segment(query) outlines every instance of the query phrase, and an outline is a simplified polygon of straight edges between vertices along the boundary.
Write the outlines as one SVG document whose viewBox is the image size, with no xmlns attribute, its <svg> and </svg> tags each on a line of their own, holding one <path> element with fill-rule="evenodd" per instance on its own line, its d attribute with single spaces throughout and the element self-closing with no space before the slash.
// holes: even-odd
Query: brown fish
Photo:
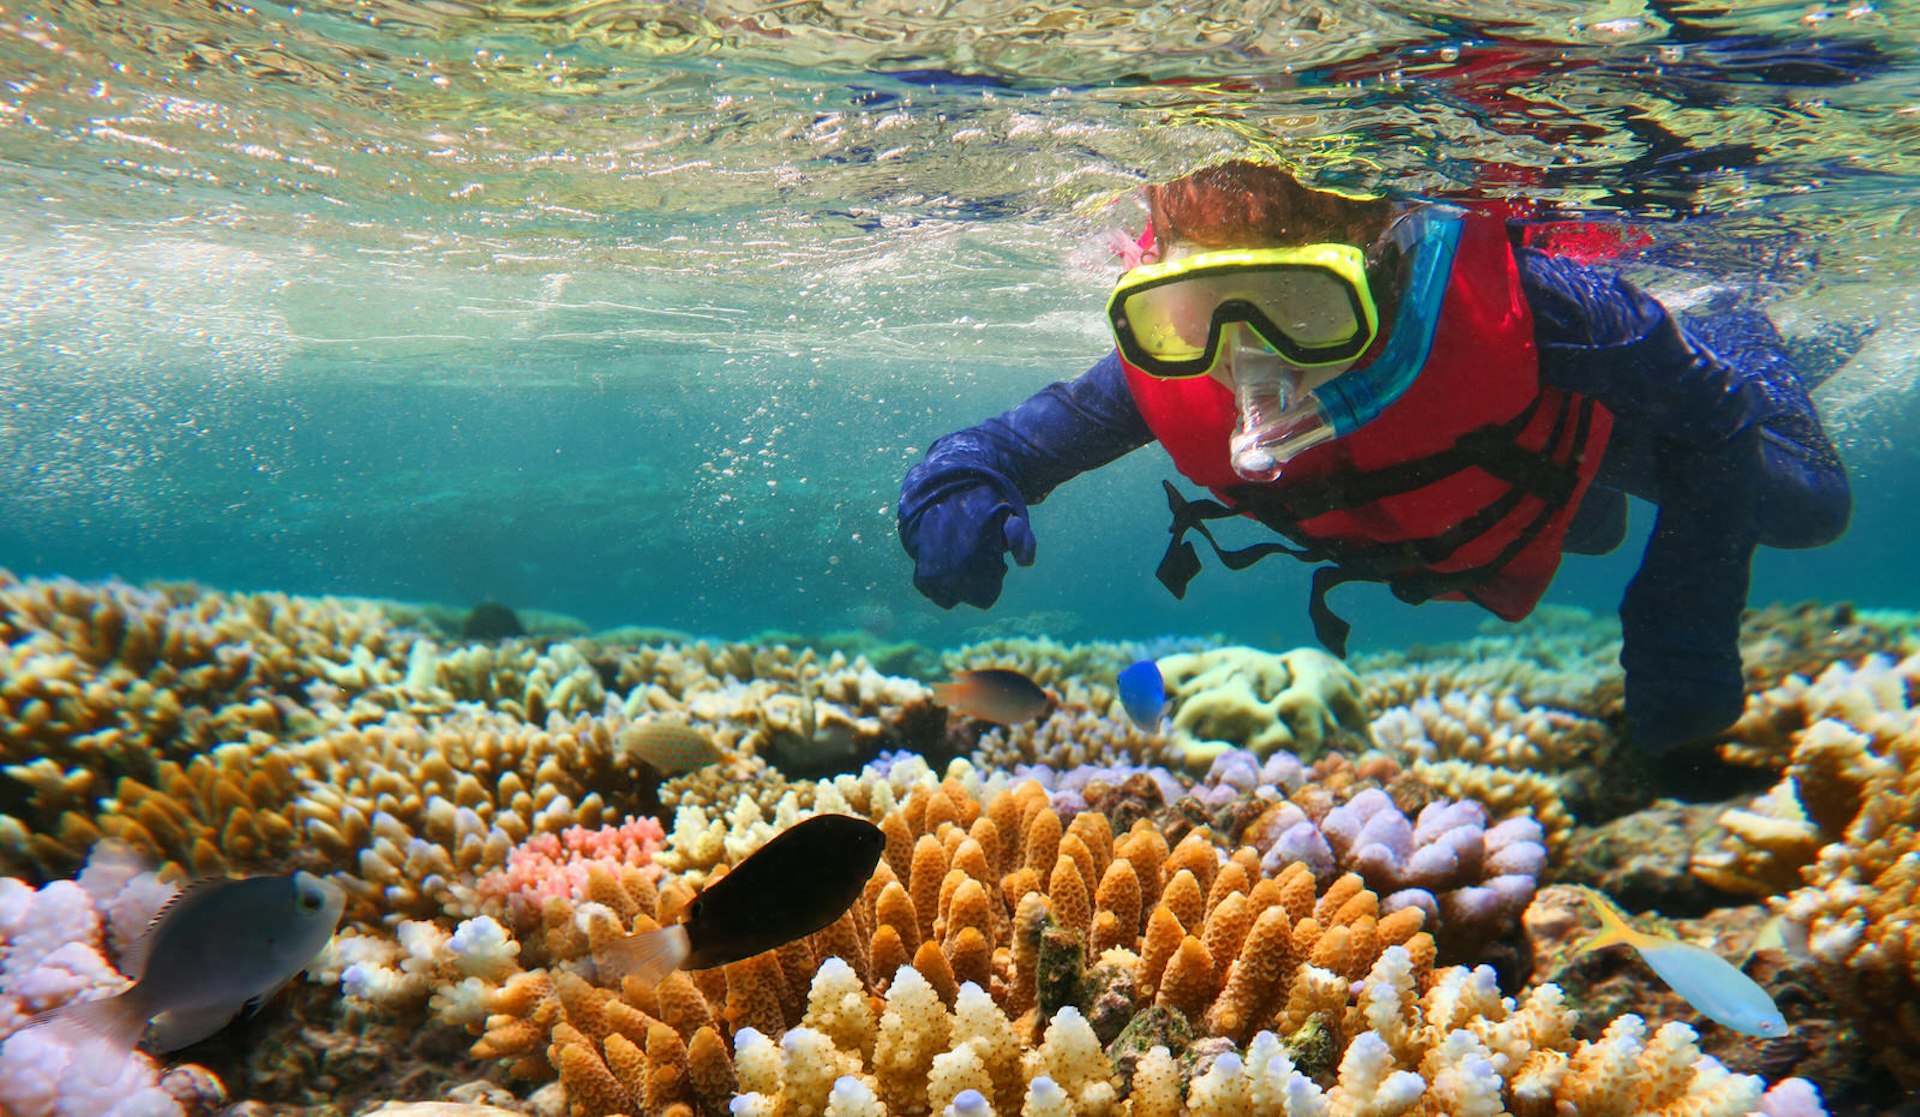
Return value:
<svg viewBox="0 0 1920 1117">
<path fill-rule="evenodd" d="M 884 834 L 870 822 L 849 815 L 826 814 L 807 818 L 779 833 L 688 904 L 680 923 L 658 930 L 629 936 L 597 949 L 595 958 L 604 978 L 632 973 L 652 983 L 675 969 L 705 969 L 750 957 L 813 933 L 837 921 L 861 894 L 885 847 Z"/>
<path fill-rule="evenodd" d="M 1047 713 L 1055 703 L 1053 697 L 1027 676 L 1017 670 L 1001 668 L 956 671 L 952 682 L 937 684 L 931 688 L 937 701 L 960 713 L 1002 725 L 1010 725 L 1036 719 Z"/>
<path fill-rule="evenodd" d="M 621 740 L 626 750 L 668 777 L 685 774 L 726 759 L 726 754 L 709 732 L 674 715 L 647 719 L 622 732 Z"/>
</svg>

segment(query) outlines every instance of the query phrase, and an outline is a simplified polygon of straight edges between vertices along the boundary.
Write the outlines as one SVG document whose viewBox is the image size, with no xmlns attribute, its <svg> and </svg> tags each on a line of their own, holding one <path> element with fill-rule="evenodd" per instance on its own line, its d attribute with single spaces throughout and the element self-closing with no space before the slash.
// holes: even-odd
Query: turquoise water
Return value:
<svg viewBox="0 0 1920 1117">
<path fill-rule="evenodd" d="M 105 576 L 562 610 L 595 625 L 650 624 L 720 635 L 850 628 L 947 641 L 982 627 L 1082 638 L 1216 631 L 1274 647 L 1307 642 L 1304 568 L 1206 573 L 1178 604 L 1151 577 L 1166 537 L 1158 480 L 1172 471 L 1153 448 L 1064 488 L 1035 513 L 1040 563 L 1014 575 L 994 612 L 943 614 L 913 593 L 890 511 L 900 474 L 935 436 L 1006 407 L 1101 355 L 1109 234 L 1138 226 L 1132 188 L 1207 157 L 1259 147 L 1324 180 L 1450 198 L 1527 197 L 1553 209 L 1647 221 L 1657 240 L 1634 274 L 1682 303 L 1718 286 L 1746 289 L 1797 339 L 1877 329 L 1818 394 L 1858 486 L 1854 530 L 1836 547 L 1758 559 L 1753 600 L 1839 599 L 1909 608 L 1920 466 L 1904 437 L 1914 402 L 1920 78 L 1910 33 L 1920 5 L 1610 4 L 1408 5 L 1188 5 L 1052 11 L 978 2 L 927 10 L 818 5 L 472 5 L 446 2 L 155 9 L 41 3 L 0 13 L 0 192 L 0 565 L 22 574 Z M 1408 609 L 1359 585 L 1339 592 L 1363 648 L 1468 632 L 1484 618 L 1464 605 Z M 1568 560 L 1549 600 L 1610 612 L 1640 550 L 1633 538 L 1613 557 Z"/>
</svg>

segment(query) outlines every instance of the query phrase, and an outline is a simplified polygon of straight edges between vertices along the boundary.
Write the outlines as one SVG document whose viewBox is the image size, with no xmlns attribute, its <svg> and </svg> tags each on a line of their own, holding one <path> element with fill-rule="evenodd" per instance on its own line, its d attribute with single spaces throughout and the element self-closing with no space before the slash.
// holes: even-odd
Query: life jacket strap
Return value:
<svg viewBox="0 0 1920 1117">
<path fill-rule="evenodd" d="M 1162 480 L 1172 516 L 1169 532 L 1172 538 L 1156 570 L 1156 577 L 1178 599 L 1183 599 L 1188 585 L 1202 568 L 1194 545 L 1185 539 L 1187 531 L 1197 532 L 1207 543 L 1220 562 L 1230 570 L 1239 571 L 1272 554 L 1287 554 L 1306 561 L 1319 561 L 1323 556 L 1309 549 L 1291 547 L 1275 541 L 1267 541 L 1232 550 L 1222 548 L 1204 521 L 1239 516 L 1239 510 L 1209 499 L 1189 500 L 1182 496 L 1171 481 Z"/>
<path fill-rule="evenodd" d="M 1237 572 L 1273 554 L 1286 554 L 1308 563 L 1331 563 L 1314 569 L 1308 611 L 1318 643 L 1344 660 L 1352 625 L 1333 611 L 1326 599 L 1329 591 L 1352 580 L 1382 583 L 1402 602 L 1416 605 L 1445 594 L 1458 593 L 1478 602 L 1473 592 L 1527 548 L 1572 496 L 1594 406 L 1592 400 L 1576 396 L 1559 411 L 1545 446 L 1549 455 L 1561 443 L 1569 425 L 1573 430 L 1571 461 L 1557 462 L 1513 447 L 1510 440 L 1538 412 L 1539 399 L 1514 420 L 1467 434 L 1454 452 L 1440 454 L 1443 476 L 1472 464 L 1487 469 L 1510 486 L 1503 496 L 1442 534 L 1428 539 L 1358 546 L 1311 538 L 1303 527 L 1298 498 L 1278 499 L 1277 491 L 1264 486 L 1245 485 L 1229 493 L 1237 507 L 1208 499 L 1186 500 L 1170 481 L 1162 481 L 1172 515 L 1169 543 L 1155 574 L 1178 600 L 1203 566 L 1186 533 L 1197 531 L 1224 566 Z M 1468 569 L 1445 573 L 1431 568 L 1469 541 L 1484 534 L 1529 496 L 1538 498 L 1542 505 L 1492 559 Z M 1248 513 L 1298 545 L 1267 541 L 1232 550 L 1222 548 L 1205 523 Z M 1367 486 L 1371 500 L 1408 491 L 1439 479 L 1424 470 L 1399 470 L 1385 486 Z"/>
</svg>

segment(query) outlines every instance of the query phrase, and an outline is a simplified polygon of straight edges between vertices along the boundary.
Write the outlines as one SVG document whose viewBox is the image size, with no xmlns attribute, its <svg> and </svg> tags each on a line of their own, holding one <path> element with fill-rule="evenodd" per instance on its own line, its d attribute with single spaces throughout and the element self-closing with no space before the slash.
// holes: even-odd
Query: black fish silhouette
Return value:
<svg viewBox="0 0 1920 1117">
<path fill-rule="evenodd" d="M 603 977 L 630 974 L 655 982 L 674 969 L 706 969 L 763 953 L 821 929 L 837 921 L 860 895 L 884 851 L 885 839 L 880 829 L 868 821 L 848 815 L 830 814 L 809 817 L 782 831 L 692 901 L 678 924 L 603 944 L 594 954 Z"/>
</svg>

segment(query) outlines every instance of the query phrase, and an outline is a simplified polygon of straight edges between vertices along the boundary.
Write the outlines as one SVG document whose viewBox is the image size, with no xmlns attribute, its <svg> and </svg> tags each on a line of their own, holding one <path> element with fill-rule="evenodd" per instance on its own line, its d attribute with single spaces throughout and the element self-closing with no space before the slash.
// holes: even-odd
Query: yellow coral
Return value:
<svg viewBox="0 0 1920 1117">
<path fill-rule="evenodd" d="M 1246 748 L 1263 757 L 1281 749 L 1309 758 L 1321 752 L 1343 731 L 1365 737 L 1367 714 L 1359 679 L 1345 664 L 1316 649 L 1297 649 L 1280 655 L 1242 646 L 1166 656 L 1158 662 L 1172 703 L 1175 736 L 1190 771 L 1204 772 L 1216 756 L 1232 747 Z"/>
</svg>

